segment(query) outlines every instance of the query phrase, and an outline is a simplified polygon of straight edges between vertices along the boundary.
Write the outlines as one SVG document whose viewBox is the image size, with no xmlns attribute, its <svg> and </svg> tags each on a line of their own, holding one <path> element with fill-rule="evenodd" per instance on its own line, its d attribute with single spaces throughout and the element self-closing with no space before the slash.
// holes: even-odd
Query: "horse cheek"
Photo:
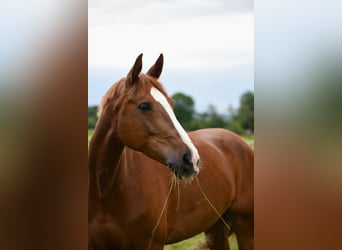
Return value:
<svg viewBox="0 0 342 250">
<path fill-rule="evenodd" d="M 119 132 L 119 136 L 122 142 L 127 146 L 135 150 L 139 150 L 143 146 L 143 142 L 142 138 L 144 138 L 143 131 L 139 125 L 134 122 L 134 120 L 130 119 L 126 119 L 121 122 L 120 122 L 118 130 Z"/>
</svg>

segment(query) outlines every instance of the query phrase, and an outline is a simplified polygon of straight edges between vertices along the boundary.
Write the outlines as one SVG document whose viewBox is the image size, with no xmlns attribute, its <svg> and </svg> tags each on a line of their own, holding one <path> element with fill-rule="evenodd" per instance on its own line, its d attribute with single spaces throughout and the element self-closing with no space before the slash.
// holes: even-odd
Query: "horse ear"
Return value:
<svg viewBox="0 0 342 250">
<path fill-rule="evenodd" d="M 159 77 L 161 74 L 163 67 L 163 54 L 160 54 L 160 55 L 154 65 L 148 70 L 147 75 L 151 76 L 155 78 L 159 78 Z"/>
<path fill-rule="evenodd" d="M 128 86 L 132 84 L 137 81 L 140 73 L 142 69 L 142 58 L 143 54 L 141 53 L 137 58 L 133 66 L 126 77 L 126 81 L 125 82 L 126 86 Z"/>
</svg>

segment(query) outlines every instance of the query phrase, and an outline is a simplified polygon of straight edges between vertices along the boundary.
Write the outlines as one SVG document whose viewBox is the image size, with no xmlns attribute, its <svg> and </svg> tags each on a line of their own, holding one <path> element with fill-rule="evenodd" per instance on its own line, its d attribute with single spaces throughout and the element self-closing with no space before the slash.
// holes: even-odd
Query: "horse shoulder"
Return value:
<svg viewBox="0 0 342 250">
<path fill-rule="evenodd" d="M 130 225 L 130 230 L 127 232 L 134 241 L 137 242 L 143 241 L 147 232 L 152 232 L 158 220 L 168 193 L 171 179 L 170 170 L 166 167 L 142 153 L 128 148 L 126 148 L 125 151 L 126 162 L 127 166 L 125 176 L 126 180 L 125 185 L 125 211 L 129 216 L 128 221 Z M 166 236 L 166 218 L 164 215 L 160 222 L 160 224 L 154 236 L 154 240 L 156 242 L 165 240 Z"/>
<path fill-rule="evenodd" d="M 225 173 L 229 175 L 227 180 L 230 181 L 235 194 L 235 202 L 234 206 L 239 210 L 250 211 L 254 209 L 254 152 L 250 146 L 238 135 L 230 131 L 223 129 L 212 129 L 205 129 L 199 130 L 189 133 L 190 137 L 193 139 L 194 143 L 198 148 L 200 153 L 202 152 L 201 159 L 204 155 L 203 161 L 211 162 L 212 161 L 217 161 L 217 158 L 225 158 L 226 163 L 224 168 L 228 169 Z"/>
</svg>

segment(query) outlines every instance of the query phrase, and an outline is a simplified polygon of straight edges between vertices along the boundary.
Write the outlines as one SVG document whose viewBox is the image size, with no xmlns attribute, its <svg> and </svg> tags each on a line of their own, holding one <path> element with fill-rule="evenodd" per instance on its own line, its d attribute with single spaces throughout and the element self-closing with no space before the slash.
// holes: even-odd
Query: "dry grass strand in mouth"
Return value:
<svg viewBox="0 0 342 250">
<path fill-rule="evenodd" d="M 162 217 L 165 211 L 167 203 L 169 199 L 171 193 L 174 187 L 177 189 L 177 208 L 179 204 L 180 194 L 180 181 L 172 172 L 170 179 L 170 186 L 169 191 L 165 200 L 160 214 L 156 224 L 152 231 L 151 238 L 149 243 L 148 250 L 150 250 L 151 245 L 156 231 L 160 223 Z M 193 178 L 191 178 L 191 182 L 195 179 L 198 187 L 204 198 L 220 219 L 229 231 L 232 229 L 222 217 L 214 206 L 210 201 L 209 199 L 200 185 L 198 177 L 197 176 Z"/>
<path fill-rule="evenodd" d="M 203 196 L 208 203 L 218 216 L 219 218 L 227 228 L 230 232 L 231 228 L 227 223 L 222 217 L 214 206 L 210 201 L 200 185 L 199 180 L 197 177 L 195 177 L 197 185 Z"/>
</svg>

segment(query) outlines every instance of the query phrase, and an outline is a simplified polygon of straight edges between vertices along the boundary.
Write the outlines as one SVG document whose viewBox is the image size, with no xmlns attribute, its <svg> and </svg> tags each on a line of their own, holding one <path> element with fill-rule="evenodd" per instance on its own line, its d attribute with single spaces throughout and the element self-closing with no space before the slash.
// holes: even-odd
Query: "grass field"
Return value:
<svg viewBox="0 0 342 250">
<path fill-rule="evenodd" d="M 191 250 L 197 245 L 205 239 L 204 235 L 203 233 L 196 236 L 178 243 L 170 245 L 168 245 L 163 249 L 168 250 Z M 233 235 L 229 238 L 230 246 L 231 250 L 238 250 L 237 242 L 236 239 L 235 235 Z M 254 148 L 254 135 L 250 135 L 246 136 L 242 136 L 243 139 L 253 148 Z M 88 143 L 92 135 L 93 131 L 94 130 L 88 130 Z"/>
<path fill-rule="evenodd" d="M 165 250 L 191 250 L 195 248 L 196 246 L 197 245 L 204 240 L 204 233 L 202 233 L 198 235 L 189 239 L 183 241 L 175 244 L 165 246 L 164 249 Z M 229 239 L 230 245 L 230 249 L 233 250 L 238 250 L 238 247 L 235 235 L 232 235 Z"/>
<path fill-rule="evenodd" d="M 253 149 L 254 147 L 254 135 L 243 135 L 241 136 Z"/>
<path fill-rule="evenodd" d="M 88 129 L 88 144 L 92 136 L 93 132 L 93 130 L 92 129 Z"/>
</svg>

